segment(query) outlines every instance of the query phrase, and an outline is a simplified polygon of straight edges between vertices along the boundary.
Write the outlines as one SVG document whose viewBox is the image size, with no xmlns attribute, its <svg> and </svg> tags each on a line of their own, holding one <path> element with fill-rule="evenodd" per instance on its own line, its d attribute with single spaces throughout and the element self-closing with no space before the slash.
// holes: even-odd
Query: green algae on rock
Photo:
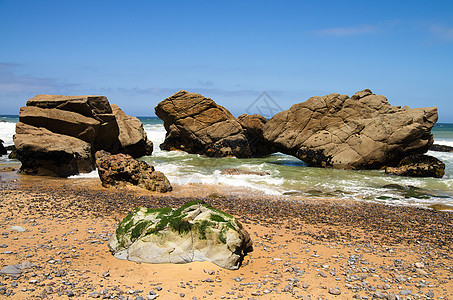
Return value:
<svg viewBox="0 0 453 300">
<path fill-rule="evenodd" d="M 221 267 L 229 269 L 238 269 L 245 254 L 252 250 L 252 242 L 248 233 L 234 217 L 226 213 L 216 209 L 201 201 L 192 201 L 185 204 L 176 210 L 169 207 L 150 209 L 143 207 L 138 207 L 120 222 L 116 231 L 108 243 L 110 249 L 114 256 L 120 259 L 125 259 L 137 262 L 160 263 L 186 263 L 194 261 L 210 261 Z"/>
</svg>

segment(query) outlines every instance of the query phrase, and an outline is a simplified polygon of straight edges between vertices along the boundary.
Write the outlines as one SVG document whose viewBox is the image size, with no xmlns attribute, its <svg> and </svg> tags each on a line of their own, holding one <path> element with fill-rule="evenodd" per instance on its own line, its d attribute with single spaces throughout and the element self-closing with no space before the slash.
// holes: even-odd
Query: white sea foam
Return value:
<svg viewBox="0 0 453 300">
<path fill-rule="evenodd" d="M 5 146 L 11 145 L 15 144 L 13 142 L 13 136 L 15 133 L 15 129 L 16 123 L 8 122 L 0 122 L 0 139 L 3 140 Z"/>
<path fill-rule="evenodd" d="M 68 177 L 68 179 L 74 179 L 91 178 L 99 178 L 98 172 L 99 171 L 95 170 L 89 173 L 82 173 L 74 175 Z"/>
</svg>

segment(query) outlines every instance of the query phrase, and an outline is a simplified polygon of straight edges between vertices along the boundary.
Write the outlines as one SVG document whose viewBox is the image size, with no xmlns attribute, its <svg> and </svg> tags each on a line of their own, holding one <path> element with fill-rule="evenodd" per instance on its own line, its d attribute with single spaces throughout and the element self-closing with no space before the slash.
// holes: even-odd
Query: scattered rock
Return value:
<svg viewBox="0 0 453 300">
<path fill-rule="evenodd" d="M 389 174 L 401 176 L 422 177 L 427 177 L 442 178 L 445 173 L 445 164 L 438 159 L 434 157 L 426 155 L 421 154 L 417 154 L 408 156 L 401 160 L 397 167 L 386 167 L 385 172 Z"/>
<path fill-rule="evenodd" d="M 3 146 L 4 141 L 0 139 L 0 156 L 5 155 L 7 154 L 7 150 L 4 145 Z"/>
<path fill-rule="evenodd" d="M 158 209 L 150 209 L 138 207 L 121 222 L 108 244 L 110 249 L 118 259 L 126 259 L 137 262 L 160 263 L 185 263 L 195 261 L 210 261 L 221 267 L 229 269 L 238 269 L 245 254 L 252 250 L 252 242 L 247 232 L 237 220 L 232 216 L 217 210 L 202 202 L 192 201 L 175 210 L 169 207 Z"/>
<path fill-rule="evenodd" d="M 129 183 L 150 190 L 164 193 L 172 190 L 172 186 L 166 177 L 162 172 L 155 171 L 153 166 L 148 165 L 145 161 L 138 161 L 126 154 L 119 154 L 111 155 L 110 153 L 103 151 L 98 151 L 96 154 L 96 164 L 101 182 L 104 187 L 117 186 L 121 186 Z"/>
</svg>

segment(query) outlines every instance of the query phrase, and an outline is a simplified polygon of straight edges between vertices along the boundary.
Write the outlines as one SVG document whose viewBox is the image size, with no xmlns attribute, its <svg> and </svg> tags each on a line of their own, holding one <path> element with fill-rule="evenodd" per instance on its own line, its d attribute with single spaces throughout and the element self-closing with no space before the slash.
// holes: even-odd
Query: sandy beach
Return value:
<svg viewBox="0 0 453 300">
<path fill-rule="evenodd" d="M 104 189 L 96 178 L 74 180 L 43 177 L 19 176 L 12 172 L 2 172 L 0 193 L 0 268 L 16 264 L 22 273 L 17 275 L 0 275 L 0 296 L 10 299 L 63 299 L 67 298 L 82 299 L 100 298 L 135 299 L 354 299 L 453 299 L 453 212 L 330 199 L 285 200 L 249 194 L 229 193 L 220 187 L 195 185 L 176 186 L 173 192 L 165 194 L 152 193 L 136 187 Z M 137 206 L 155 207 L 178 206 L 196 197 L 235 216 L 252 236 L 254 251 L 246 256 L 242 267 L 238 271 L 226 270 L 208 262 L 198 262 L 178 265 L 162 264 L 139 264 L 114 258 L 107 247 L 107 242 L 119 221 Z"/>
</svg>

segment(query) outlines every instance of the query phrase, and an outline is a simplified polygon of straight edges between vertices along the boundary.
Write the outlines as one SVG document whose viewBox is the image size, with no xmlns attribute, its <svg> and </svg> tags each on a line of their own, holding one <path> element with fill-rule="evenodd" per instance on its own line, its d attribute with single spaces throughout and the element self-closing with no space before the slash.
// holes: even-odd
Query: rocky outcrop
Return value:
<svg viewBox="0 0 453 300">
<path fill-rule="evenodd" d="M 430 148 L 429 150 L 433 151 L 442 152 L 453 152 L 453 147 L 445 145 L 433 144 Z"/>
<path fill-rule="evenodd" d="M 16 133 L 14 137 L 14 141 L 16 148 L 15 155 L 22 163 L 21 172 L 28 175 L 38 175 L 66 177 L 75 174 L 85 172 L 89 172 L 93 170 L 93 166 L 92 149 L 90 144 L 80 139 L 73 137 L 52 132 L 44 128 L 36 127 L 20 122 L 16 126 Z"/>
<path fill-rule="evenodd" d="M 232 114 L 222 106 L 216 104 L 212 99 L 203 97 L 202 95 L 187 92 L 183 90 L 170 97 L 165 99 L 156 106 L 155 111 L 156 115 L 163 120 L 165 129 L 167 130 L 165 141 L 159 146 L 164 150 L 182 150 L 189 153 L 206 155 L 212 157 L 222 157 L 233 156 L 241 158 L 249 157 L 252 155 L 247 138 L 242 127 Z"/>
<path fill-rule="evenodd" d="M 0 139 L 0 156 L 5 155 L 7 154 L 7 150 L 4 145 L 3 146 L 4 141 Z"/>
<path fill-rule="evenodd" d="M 210 261 L 221 267 L 229 269 L 238 269 L 245 254 L 252 250 L 252 242 L 247 232 L 235 218 L 202 202 L 192 201 L 175 210 L 169 207 L 158 209 L 150 209 L 139 207 L 121 221 L 108 244 L 115 257 L 137 262 L 156 263 L 186 263 L 194 261 Z"/>
<path fill-rule="evenodd" d="M 420 154 L 415 155 L 411 155 L 401 160 L 397 167 L 388 167 L 384 170 L 388 174 L 403 176 L 418 177 L 427 177 L 442 178 L 445 173 L 445 164 L 438 159 L 434 157 L 426 155 Z"/>
<path fill-rule="evenodd" d="M 82 172 L 91 172 L 95 167 L 93 154 L 98 150 L 104 150 L 114 153 L 126 153 L 136 157 L 152 154 L 152 143 L 148 141 L 140 121 L 125 114 L 116 105 L 113 110 L 105 96 L 72 96 L 50 95 L 38 95 L 27 101 L 27 106 L 21 108 L 18 123 L 14 140 L 16 149 L 14 156 L 22 162 L 21 172 L 28 174 L 40 175 L 63 176 L 73 175 Z M 45 138 L 41 144 L 35 133 L 41 137 Z"/>
<path fill-rule="evenodd" d="M 403 108 L 391 106 L 384 96 L 376 95 L 367 89 L 357 93 L 350 98 L 346 95 L 341 95 L 336 93 L 321 97 L 311 97 L 305 102 L 293 105 L 290 109 L 277 114 L 266 123 L 263 135 L 268 142 L 273 144 L 279 151 L 297 157 L 311 166 L 353 169 L 372 169 L 395 165 L 403 158 L 409 155 L 426 152 L 433 143 L 433 138 L 431 130 L 438 118 L 436 107 L 411 109 L 407 106 Z"/>
<path fill-rule="evenodd" d="M 260 115 L 256 114 L 251 115 L 245 114 L 241 114 L 236 120 L 240 123 L 244 130 L 244 133 L 248 141 L 250 148 L 252 157 L 256 157 L 265 156 L 270 154 L 276 152 L 273 148 L 273 145 L 269 143 L 264 139 L 263 134 L 264 127 L 267 122 L 266 118 Z"/>
<path fill-rule="evenodd" d="M 101 182 L 104 187 L 117 186 L 123 186 L 128 183 L 134 185 L 153 191 L 164 193 L 172 190 L 171 184 L 163 173 L 155 170 L 153 166 L 148 165 L 146 162 L 136 160 L 129 155 L 120 153 L 113 155 L 105 151 L 98 151 L 96 154 L 96 164 Z"/>
</svg>

